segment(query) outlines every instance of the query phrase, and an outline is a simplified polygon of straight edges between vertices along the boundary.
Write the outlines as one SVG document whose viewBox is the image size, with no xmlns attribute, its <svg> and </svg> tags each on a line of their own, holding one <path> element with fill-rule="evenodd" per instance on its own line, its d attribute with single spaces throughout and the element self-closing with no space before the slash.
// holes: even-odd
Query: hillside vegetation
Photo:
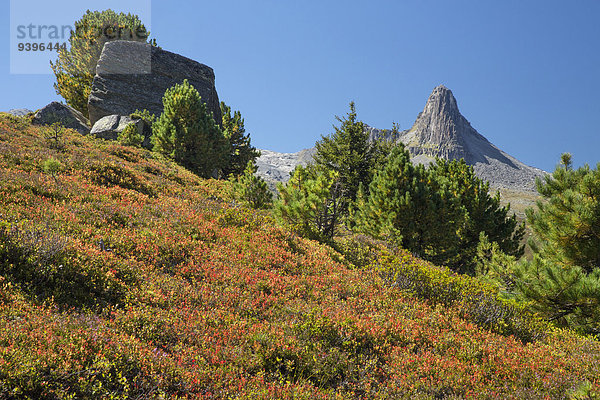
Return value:
<svg viewBox="0 0 600 400">
<path fill-rule="evenodd" d="M 245 209 L 232 199 L 230 182 L 202 179 L 153 152 L 82 136 L 68 129 L 62 137 L 46 138 L 46 127 L 32 127 L 26 119 L 0 114 L 0 398 L 229 398 L 233 399 L 398 398 L 596 398 L 600 392 L 600 343 L 567 331 L 552 329 L 519 306 L 500 299 L 492 287 L 418 259 L 403 250 L 386 247 L 365 237 L 347 237 L 336 249 L 300 237 L 276 225 L 267 213 Z"/>
</svg>

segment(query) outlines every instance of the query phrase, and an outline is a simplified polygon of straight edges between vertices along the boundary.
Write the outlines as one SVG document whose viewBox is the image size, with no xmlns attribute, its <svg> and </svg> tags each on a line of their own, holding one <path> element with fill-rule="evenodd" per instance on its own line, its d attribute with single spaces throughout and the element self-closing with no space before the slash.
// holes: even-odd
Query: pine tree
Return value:
<svg viewBox="0 0 600 400">
<path fill-rule="evenodd" d="M 339 176 L 337 172 L 328 170 L 319 171 L 313 166 L 304 167 L 300 166 L 295 169 L 293 175 L 285 186 L 280 183 L 278 187 L 279 197 L 275 204 L 275 215 L 282 222 L 291 226 L 293 230 L 302 236 L 315 240 L 328 241 L 333 238 L 340 223 L 341 210 L 343 206 L 342 190 L 338 180 Z"/>
<path fill-rule="evenodd" d="M 459 207 L 464 209 L 464 218 L 459 225 L 457 233 L 459 239 L 457 256 L 455 260 L 450 261 L 446 264 L 461 273 L 475 274 L 475 264 L 473 260 L 476 255 L 481 233 L 483 233 L 490 242 L 497 243 L 499 250 L 506 254 L 519 258 L 523 255 L 524 247 L 521 243 L 525 230 L 524 226 L 519 224 L 515 215 L 510 215 L 510 205 L 501 206 L 499 191 L 492 197 L 489 192 L 489 183 L 483 181 L 475 175 L 473 167 L 468 165 L 463 159 L 450 161 L 439 159 L 428 168 L 433 177 L 432 182 L 433 186 L 446 185 L 446 189 L 453 193 Z"/>
<path fill-rule="evenodd" d="M 452 193 L 445 185 L 432 186 L 433 174 L 422 165 L 415 166 L 411 163 L 409 153 L 400 142 L 392 151 L 385 168 L 377 172 L 370 185 L 368 199 L 357 213 L 355 217 L 358 230 L 372 236 L 394 242 L 424 258 L 439 263 L 444 263 L 456 257 L 458 240 L 457 227 L 463 217 L 463 209 L 458 206 Z"/>
<path fill-rule="evenodd" d="M 479 280 L 497 287 L 504 296 L 512 298 L 515 285 L 515 273 L 516 257 L 508 255 L 501 250 L 497 242 L 491 242 L 484 232 L 480 232 L 479 242 L 477 246 L 477 251 L 473 261 L 475 266 L 475 274 Z"/>
<path fill-rule="evenodd" d="M 322 170 L 335 171 L 339 176 L 338 183 L 344 194 L 344 206 L 341 213 L 347 214 L 349 205 L 356 200 L 359 184 L 363 185 L 364 190 L 368 192 L 368 188 L 373 176 L 374 172 L 391 150 L 391 144 L 384 141 L 371 141 L 363 123 L 357 119 L 355 104 L 351 101 L 349 114 L 343 118 L 335 117 L 341 123 L 340 127 L 334 127 L 335 132 L 328 136 L 322 136 L 321 140 L 316 143 L 316 153 L 314 157 L 315 165 Z"/>
<path fill-rule="evenodd" d="M 255 163 L 251 160 L 248 162 L 243 174 L 239 177 L 235 185 L 236 192 L 241 201 L 250 207 L 256 209 L 262 209 L 269 208 L 272 203 L 272 195 L 265 181 L 260 177 L 256 175 L 258 169 Z"/>
<path fill-rule="evenodd" d="M 570 327 L 586 333 L 600 335 L 600 162 L 593 171 L 587 165 L 573 171 L 570 155 L 564 154 L 561 163 L 552 174 L 537 182 L 538 191 L 546 199 L 537 202 L 537 210 L 527 209 L 527 218 L 536 240 L 529 243 L 535 256 L 532 261 L 519 263 L 515 271 L 517 293 L 549 320 L 560 326 Z"/>
<path fill-rule="evenodd" d="M 527 213 L 528 222 L 541 243 L 545 258 L 554 260 L 566 266 L 580 266 L 588 273 L 600 267 L 600 162 L 594 171 L 587 165 L 576 170 L 572 168 L 571 154 L 563 154 L 561 163 L 551 176 L 547 176 L 544 181 L 537 181 L 537 190 L 547 201 L 537 201 L 537 210 L 529 209 Z"/>
<path fill-rule="evenodd" d="M 123 130 L 123 131 L 118 134 L 117 140 L 122 144 L 126 146 L 141 147 L 144 140 L 143 135 L 139 131 L 138 127 L 136 123 L 129 123 Z"/>
<path fill-rule="evenodd" d="M 75 30 L 71 32 L 69 40 L 70 49 L 61 49 L 58 54 L 58 58 L 55 63 L 50 63 L 56 78 L 55 87 L 57 94 L 61 95 L 70 106 L 87 116 L 88 112 L 87 103 L 96 69 L 97 63 L 105 43 L 114 40 L 124 40 L 142 42 L 146 42 L 149 34 L 139 17 L 131 14 L 117 13 L 109 9 L 101 12 L 88 10 L 81 19 L 75 22 Z M 155 41 L 151 41 L 152 45 L 156 45 Z"/>
<path fill-rule="evenodd" d="M 182 84 L 178 84 L 167 90 L 163 97 L 164 111 L 152 126 L 153 134 L 152 139 L 154 150 L 167 156 L 194 172 L 203 177 L 214 177 L 227 166 L 229 149 L 227 140 L 202 101 L 198 91 L 185 80 Z"/>
<path fill-rule="evenodd" d="M 586 334 L 592 334 L 600 337 L 600 268 L 587 273 L 584 268 L 577 266 L 566 266 L 550 259 L 544 258 L 543 252 L 536 252 L 532 260 L 517 264 L 514 271 L 516 291 L 519 298 L 529 303 L 533 309 L 537 311 L 549 321 L 559 326 L 571 328 Z"/>
<path fill-rule="evenodd" d="M 245 134 L 244 120 L 241 115 L 240 111 L 234 111 L 232 116 L 232 109 L 223 102 L 220 103 L 222 118 L 223 133 L 229 142 L 229 163 L 223 172 L 226 176 L 230 175 L 238 176 L 244 172 L 249 162 L 254 160 L 260 156 L 260 152 L 256 148 L 251 145 L 249 134 Z"/>
</svg>

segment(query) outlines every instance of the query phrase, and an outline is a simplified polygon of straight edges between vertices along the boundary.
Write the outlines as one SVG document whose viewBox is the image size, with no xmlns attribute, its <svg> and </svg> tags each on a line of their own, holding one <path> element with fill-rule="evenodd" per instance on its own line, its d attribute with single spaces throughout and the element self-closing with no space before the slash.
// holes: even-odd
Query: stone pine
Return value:
<svg viewBox="0 0 600 400">
<path fill-rule="evenodd" d="M 245 133 L 244 120 L 241 115 L 241 111 L 232 111 L 231 107 L 227 106 L 223 101 L 220 105 L 222 117 L 222 121 L 223 133 L 228 140 L 230 148 L 229 153 L 229 163 L 223 172 L 225 176 L 233 175 L 236 176 L 242 175 L 248 167 L 249 163 L 253 161 L 260 156 L 260 152 L 256 148 L 251 145 L 250 135 Z"/>
<path fill-rule="evenodd" d="M 198 91 L 185 79 L 182 84 L 178 84 L 167 90 L 164 95 L 163 100 L 164 111 L 152 126 L 153 133 L 152 140 L 155 151 L 163 154 L 202 177 L 218 177 L 228 163 L 228 152 L 229 148 L 227 140 L 209 112 L 206 105 L 202 100 Z"/>
<path fill-rule="evenodd" d="M 539 193 L 544 197 L 544 201 L 538 201 L 536 209 L 528 209 L 527 214 L 528 222 L 534 233 L 535 241 L 530 242 L 534 256 L 531 261 L 518 264 L 515 273 L 518 293 L 549 320 L 561 326 L 569 327 L 589 334 L 600 335 L 600 163 L 593 169 L 586 165 L 577 169 L 573 169 L 570 154 L 564 154 L 561 163 L 550 176 L 537 182 Z"/>
</svg>

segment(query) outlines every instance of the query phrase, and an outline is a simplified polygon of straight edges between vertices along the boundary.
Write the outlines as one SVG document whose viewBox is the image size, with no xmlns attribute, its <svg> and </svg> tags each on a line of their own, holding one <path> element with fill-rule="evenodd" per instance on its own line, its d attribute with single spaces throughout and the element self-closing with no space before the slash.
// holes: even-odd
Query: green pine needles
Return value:
<svg viewBox="0 0 600 400">
<path fill-rule="evenodd" d="M 254 209 L 268 209 L 272 204 L 272 195 L 265 181 L 260 177 L 256 175 L 258 169 L 254 161 L 249 160 L 243 173 L 237 180 L 235 183 L 235 189 L 237 197 L 246 205 Z"/>
<path fill-rule="evenodd" d="M 252 162 L 260 156 L 260 152 L 250 144 L 250 135 L 245 133 L 244 120 L 241 115 L 240 111 L 234 111 L 233 114 L 231 108 L 221 101 L 220 106 L 222 114 L 222 119 L 223 133 L 229 142 L 229 163 L 223 172 L 225 176 L 233 175 L 238 176 L 245 173 L 249 162 Z"/>
<path fill-rule="evenodd" d="M 144 140 L 144 136 L 140 133 L 138 127 L 136 123 L 129 123 L 123 130 L 123 131 L 118 134 L 117 140 L 122 144 L 126 146 L 141 147 Z"/>
<path fill-rule="evenodd" d="M 153 133 L 152 140 L 155 151 L 161 153 L 201 176 L 206 178 L 220 176 L 224 168 L 228 165 L 229 145 L 220 128 L 215 122 L 212 113 L 209 113 L 198 92 L 188 81 L 184 80 L 183 84 L 178 84 L 166 91 L 163 97 L 164 111 L 152 126 Z"/>
<path fill-rule="evenodd" d="M 507 254 L 519 257 L 523 254 L 523 248 L 520 244 L 525 228 L 519 226 L 515 216 L 509 214 L 509 206 L 501 207 L 498 192 L 493 198 L 489 193 L 489 185 L 475 176 L 473 169 L 462 160 L 447 161 L 438 159 L 435 163 L 427 168 L 422 165 L 413 165 L 403 144 L 399 143 L 392 151 L 384 168 L 377 172 L 370 185 L 368 199 L 361 193 L 353 217 L 358 230 L 378 238 L 385 239 L 413 252 L 424 259 L 447 266 L 462 273 L 475 274 L 477 247 L 483 232 L 490 241 L 497 243 L 500 249 Z"/>
<path fill-rule="evenodd" d="M 349 104 L 350 109 L 345 117 L 335 117 L 340 123 L 339 127 L 334 126 L 334 132 L 327 136 L 322 136 L 321 140 L 316 143 L 316 153 L 314 157 L 314 162 L 320 169 L 334 171 L 338 174 L 338 183 L 343 194 L 342 214 L 347 215 L 350 204 L 356 200 L 358 193 L 359 186 L 363 186 L 364 190 L 368 191 L 369 185 L 375 172 L 384 161 L 391 150 L 392 144 L 382 140 L 370 140 L 370 136 L 363 122 L 358 120 L 354 101 Z M 397 133 L 396 125 L 393 132 Z"/>
<path fill-rule="evenodd" d="M 335 171 L 327 170 L 319 171 L 313 166 L 303 167 L 299 165 L 295 170 L 287 185 L 278 184 L 279 198 L 275 204 L 274 211 L 277 218 L 300 235 L 311 239 L 323 241 L 330 241 L 336 233 L 341 221 L 341 216 L 344 203 L 341 186 L 339 182 L 339 174 Z"/>
<path fill-rule="evenodd" d="M 549 320 L 560 326 L 573 328 L 581 332 L 600 336 L 600 162 L 594 170 L 586 165 L 576 170 L 572 168 L 571 156 L 564 153 L 560 164 L 551 176 L 537 182 L 539 193 L 544 197 L 544 201 L 538 201 L 536 210 L 530 208 L 527 212 L 528 222 L 532 229 L 536 240 L 530 244 L 535 255 L 531 262 L 522 262 L 515 267 L 515 283 L 519 297 L 531 303 L 534 308 Z"/>
</svg>

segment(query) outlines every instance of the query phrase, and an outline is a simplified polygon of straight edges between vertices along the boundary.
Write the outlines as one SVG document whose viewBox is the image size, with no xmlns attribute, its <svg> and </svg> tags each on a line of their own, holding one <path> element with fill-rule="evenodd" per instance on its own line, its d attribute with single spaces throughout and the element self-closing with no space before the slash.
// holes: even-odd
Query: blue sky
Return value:
<svg viewBox="0 0 600 400">
<path fill-rule="evenodd" d="M 433 88 L 441 83 L 449 87 L 457 98 L 460 110 L 476 129 L 497 146 L 526 163 L 547 170 L 552 170 L 563 151 L 572 152 L 576 165 L 587 163 L 595 166 L 600 157 L 600 0 L 561 1 L 358 1 L 308 0 L 297 2 L 276 0 L 218 1 L 94 1 L 93 9 L 113 8 L 138 12 L 161 47 L 209 65 L 215 70 L 218 95 L 235 109 L 241 110 L 255 146 L 289 153 L 312 146 L 321 134 L 331 134 L 336 115 L 346 114 L 350 100 L 355 100 L 360 120 L 379 128 L 388 128 L 396 121 L 404 130 L 411 126 Z M 10 74 L 11 29 L 10 1 L 2 0 L 2 22 L 4 39 L 0 39 L 0 111 L 20 107 L 35 109 L 59 98 L 53 88 L 54 77 L 48 67 L 45 74 Z M 71 23 L 84 13 L 90 2 L 13 0 L 26 6 L 33 22 L 36 17 L 49 24 Z"/>
</svg>

